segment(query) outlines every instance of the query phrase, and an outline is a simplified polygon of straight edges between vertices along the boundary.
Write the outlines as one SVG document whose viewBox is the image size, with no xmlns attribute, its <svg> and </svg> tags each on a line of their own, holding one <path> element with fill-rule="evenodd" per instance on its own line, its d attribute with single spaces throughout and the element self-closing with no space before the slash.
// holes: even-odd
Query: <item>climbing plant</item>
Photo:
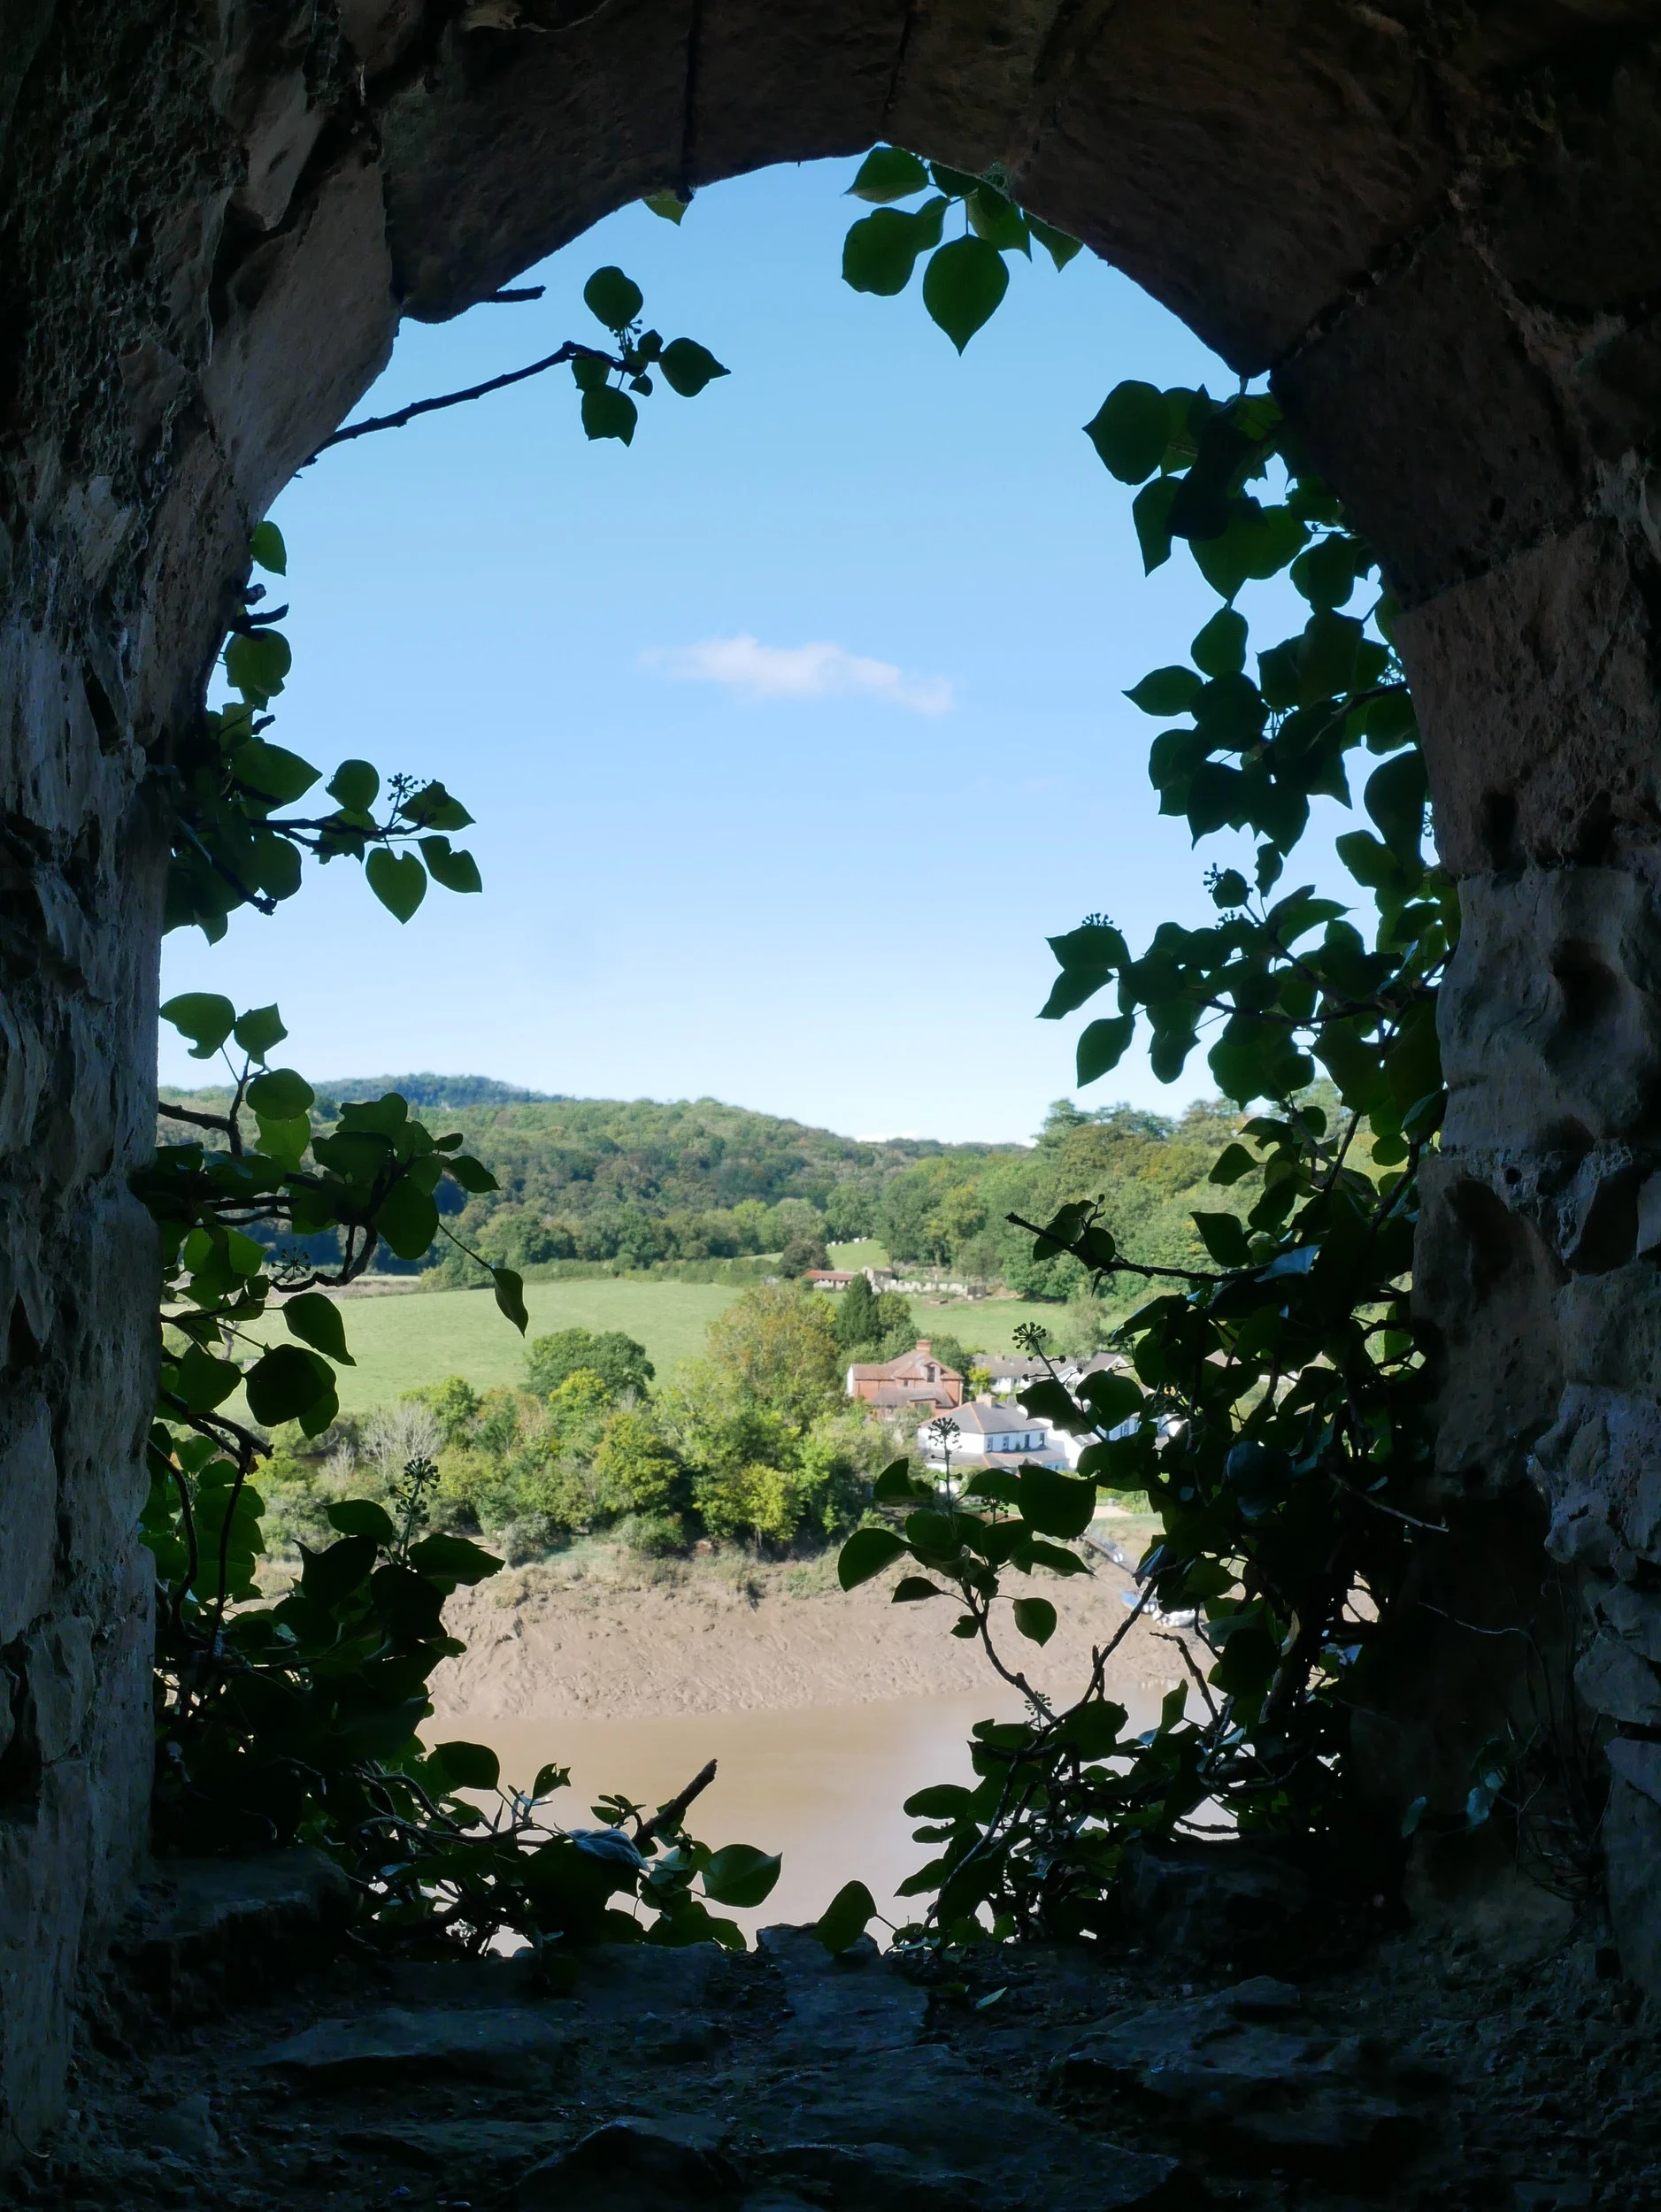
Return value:
<svg viewBox="0 0 1661 2212">
<path fill-rule="evenodd" d="M 1250 1210 L 1196 1212 L 1209 1268 L 1142 1267 L 1122 1255 L 1102 1203 L 1075 1203 L 1029 1229 L 1037 1257 L 1072 1254 L 1097 1281 L 1127 1276 L 1150 1293 L 1119 1333 L 1123 1363 L 1065 1386 L 1055 1366 L 1021 1402 L 1084 1440 L 1077 1472 L 973 1471 L 955 1494 L 892 1468 L 876 1488 L 885 1523 L 860 1530 L 840 1554 L 846 1587 L 903 1564 L 896 1602 L 948 1600 L 955 1634 L 979 1642 L 1029 1717 L 975 1730 L 973 1786 L 926 1788 L 907 1802 L 937 1855 L 904 1886 L 930 1902 L 913 1939 L 1104 1931 L 1128 1845 L 1179 1832 L 1209 1802 L 1241 1832 L 1339 1835 L 1371 1866 L 1350 1767 L 1350 1721 L 1406 1558 L 1429 1452 L 1425 1354 L 1408 1302 L 1419 1171 L 1443 1112 L 1434 1000 L 1458 928 L 1455 887 L 1424 851 L 1427 785 L 1379 564 L 1266 391 L 1210 392 L 1127 381 L 1113 389 L 1084 430 L 1110 475 L 1135 492 L 1130 514 L 1149 572 L 1183 549 L 1219 603 L 1180 664 L 1152 671 L 1127 695 L 1163 727 L 1149 756 L 1159 806 L 1202 840 L 1232 833 L 1231 858 L 1206 875 L 1216 918 L 1199 928 L 1164 922 L 1140 952 L 1103 912 L 1050 942 L 1060 971 L 1042 1015 L 1057 1020 L 1107 998 L 1077 1040 L 1080 1085 L 1111 1072 L 1141 1031 L 1157 1076 L 1175 1080 L 1197 1048 L 1243 1122 L 1210 1179 L 1252 1192 Z M 1082 1698 L 1057 1708 L 1008 1655 L 1051 1637 L 1057 1613 L 1031 1578 L 1077 1576 L 1099 1486 L 1147 1493 L 1161 1530 L 1138 1570 L 1136 1617 L 1192 1625 L 1178 1640 L 1187 1677 L 1152 1730 L 1135 1733 L 1106 1690 L 1107 1647 Z M 895 149 L 877 149 L 855 179 L 857 195 L 894 202 L 934 188 L 919 211 L 864 218 L 848 234 L 843 274 L 858 288 L 897 293 L 959 210 L 965 234 L 928 263 L 922 301 L 959 350 L 1004 296 L 1004 257 L 1044 233 L 1009 201 L 1004 178 L 966 179 Z M 1281 884 L 1321 796 L 1349 807 L 1358 795 L 1371 825 L 1336 838 L 1354 904 Z M 1300 626 L 1261 642 L 1242 601 L 1250 586 L 1285 578 L 1304 604 Z M 825 1940 L 838 1948 L 862 1927 L 869 1896 L 854 1886 L 826 1917 Z"/>
<path fill-rule="evenodd" d="M 236 1851 L 305 1840 L 331 1853 L 352 1878 L 367 1929 L 380 1939 L 486 1946 L 506 1929 L 529 1939 L 550 1963 L 596 1939 L 741 1944 L 740 1931 L 710 1907 L 759 1904 L 776 1881 L 779 1860 L 743 1844 L 713 1851 L 688 1833 L 684 1816 L 713 1767 L 655 1814 L 617 1796 L 598 1803 L 598 1829 L 565 1828 L 548 1810 L 566 1771 L 545 1766 L 528 1791 L 502 1788 L 496 1755 L 471 1742 L 422 1743 L 433 1668 L 462 1649 L 442 1624 L 444 1599 L 503 1563 L 470 1540 L 425 1528 L 431 1465 L 411 1462 L 393 1511 L 361 1498 L 329 1509 L 336 1540 L 303 1554 L 298 1581 L 271 1602 L 260 1590 L 263 1432 L 289 1420 L 316 1437 L 337 1417 L 337 1367 L 351 1362 L 337 1291 L 362 1275 L 381 1247 L 409 1262 L 447 1236 L 436 1194 L 447 1181 L 465 1195 L 496 1187 L 457 1135 L 433 1134 L 396 1094 L 342 1107 L 331 1125 L 314 1126 L 312 1087 L 272 1057 L 288 1034 L 275 1005 L 239 1011 L 227 998 L 197 991 L 162 1008 L 199 1060 L 226 1059 L 231 1094 L 222 1113 L 163 1099 L 160 1116 L 181 1132 L 134 1180 L 159 1231 L 159 1376 L 142 1532 L 158 1567 L 154 1837 L 160 1849 Z M 432 881 L 459 894 L 481 888 L 476 864 L 450 841 L 472 818 L 442 785 L 342 761 L 326 787 L 330 809 L 290 812 L 321 780 L 320 770 L 266 736 L 292 658 L 262 584 L 250 582 L 221 656 L 229 702 L 206 710 L 152 780 L 173 835 L 165 923 L 219 938 L 242 905 L 268 913 L 300 887 L 304 861 L 357 860 L 381 905 L 407 923 Z M 590 278 L 584 300 L 613 336 L 614 352 L 567 342 L 587 435 L 629 441 L 654 369 L 686 396 L 724 372 L 703 347 L 642 329 L 640 290 L 614 267 Z M 501 1312 L 523 1333 L 527 1319 L 519 1276 L 469 1254 L 489 1274 Z M 268 521 L 254 532 L 250 564 L 273 577 L 287 572 L 283 540 Z M 339 433 L 334 442 L 470 396 L 461 393 Z"/>
</svg>

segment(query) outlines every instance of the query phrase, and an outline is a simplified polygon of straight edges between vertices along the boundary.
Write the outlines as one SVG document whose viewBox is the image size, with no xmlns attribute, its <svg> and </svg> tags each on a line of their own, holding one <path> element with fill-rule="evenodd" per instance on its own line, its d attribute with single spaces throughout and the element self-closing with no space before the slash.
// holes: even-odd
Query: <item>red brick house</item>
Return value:
<svg viewBox="0 0 1661 2212">
<path fill-rule="evenodd" d="M 846 1375 L 846 1394 L 884 1409 L 909 1406 L 942 1410 L 956 1408 L 963 1402 L 965 1378 L 934 1356 L 929 1340 L 920 1340 L 912 1351 L 888 1363 L 850 1364 Z"/>
</svg>

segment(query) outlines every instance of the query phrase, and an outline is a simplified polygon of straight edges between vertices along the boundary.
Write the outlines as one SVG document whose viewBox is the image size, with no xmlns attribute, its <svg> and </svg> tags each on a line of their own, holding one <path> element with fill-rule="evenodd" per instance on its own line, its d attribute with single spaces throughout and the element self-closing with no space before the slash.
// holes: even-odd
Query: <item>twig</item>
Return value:
<svg viewBox="0 0 1661 2212">
<path fill-rule="evenodd" d="M 1106 1267 L 1097 1267 L 1094 1263 L 1083 1262 L 1097 1273 L 1131 1272 L 1148 1279 L 1170 1279 L 1189 1283 L 1222 1283 L 1234 1279 L 1231 1275 L 1192 1269 L 1183 1269 L 1134 1263 L 1117 1255 Z M 1050 1232 L 1012 1212 L 1005 1217 L 1010 1225 L 1023 1228 L 1057 1251 L 1076 1254 L 1073 1247 L 1052 1237 Z M 1246 1270 L 1234 1272 L 1250 1272 L 1255 1271 Z"/>
<path fill-rule="evenodd" d="M 566 341 L 556 352 L 520 369 L 510 372 L 469 388 L 415 403 L 386 416 L 374 418 L 342 428 L 324 439 L 301 466 L 308 466 L 331 448 L 375 432 L 401 428 L 418 417 L 473 401 L 542 373 L 554 367 L 579 358 L 600 359 L 612 371 L 626 365 L 614 357 L 573 341 Z"/>
<path fill-rule="evenodd" d="M 679 1824 L 690 1804 L 716 1778 L 718 1762 L 711 1758 L 688 1785 L 673 1798 L 660 1807 L 652 1817 L 637 1827 L 634 1840 L 637 1847 Z"/>
<path fill-rule="evenodd" d="M 1211 1694 L 1209 1685 L 1194 1658 L 1185 1639 L 1173 1632 L 1154 1631 L 1159 1640 L 1172 1642 L 1178 1647 L 1188 1672 L 1199 1690 L 1213 1722 L 1221 1722 L 1221 1713 Z"/>
</svg>

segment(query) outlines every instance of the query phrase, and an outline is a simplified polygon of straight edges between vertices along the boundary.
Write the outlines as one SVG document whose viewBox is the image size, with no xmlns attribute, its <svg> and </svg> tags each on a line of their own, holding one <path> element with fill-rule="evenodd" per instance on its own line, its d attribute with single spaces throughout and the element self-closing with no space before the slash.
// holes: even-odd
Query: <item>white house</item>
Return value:
<svg viewBox="0 0 1661 2212">
<path fill-rule="evenodd" d="M 1053 1432 L 1048 1421 L 1026 1414 L 1019 1406 L 983 1397 L 955 1407 L 937 1418 L 954 1425 L 957 1433 L 942 1439 L 934 1424 L 927 1424 L 918 1432 L 918 1445 L 932 1465 L 967 1463 L 1016 1466 L 1032 1463 L 1057 1469 L 1067 1463 L 1065 1447 L 1070 1440 Z"/>
</svg>

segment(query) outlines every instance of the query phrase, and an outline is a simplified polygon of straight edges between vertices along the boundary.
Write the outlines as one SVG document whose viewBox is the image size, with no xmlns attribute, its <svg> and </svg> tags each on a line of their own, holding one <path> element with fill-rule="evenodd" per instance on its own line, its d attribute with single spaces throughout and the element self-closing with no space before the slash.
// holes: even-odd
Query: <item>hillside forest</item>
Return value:
<svg viewBox="0 0 1661 2212">
<path fill-rule="evenodd" d="M 498 1190 L 465 1199 L 424 1259 L 405 1264 L 382 1252 L 378 1265 L 426 1274 L 435 1288 L 483 1281 L 469 1253 L 538 1277 L 627 1271 L 696 1276 L 795 1276 L 829 1264 L 829 1246 L 874 1239 L 897 1269 L 1063 1302 L 1085 1289 L 1086 1271 L 1066 1253 L 1034 1258 L 1032 1236 L 1010 1225 L 1010 1213 L 1042 1222 L 1073 1199 L 1102 1199 L 1122 1250 L 1146 1264 L 1206 1263 L 1191 1213 L 1229 1202 L 1205 1180 L 1242 1118 L 1221 1102 L 1195 1104 L 1178 1119 L 1120 1104 L 1087 1111 L 1064 1101 L 1053 1105 L 1034 1146 L 947 1145 L 917 1140 L 865 1142 L 709 1100 L 666 1103 L 534 1097 L 481 1079 L 401 1075 L 320 1088 L 311 1119 L 321 1131 L 348 1102 L 397 1089 L 417 1113 L 439 1114 L 497 1179 Z M 223 1106 L 223 1093 L 202 1091 L 174 1094 L 188 1106 Z"/>
</svg>

